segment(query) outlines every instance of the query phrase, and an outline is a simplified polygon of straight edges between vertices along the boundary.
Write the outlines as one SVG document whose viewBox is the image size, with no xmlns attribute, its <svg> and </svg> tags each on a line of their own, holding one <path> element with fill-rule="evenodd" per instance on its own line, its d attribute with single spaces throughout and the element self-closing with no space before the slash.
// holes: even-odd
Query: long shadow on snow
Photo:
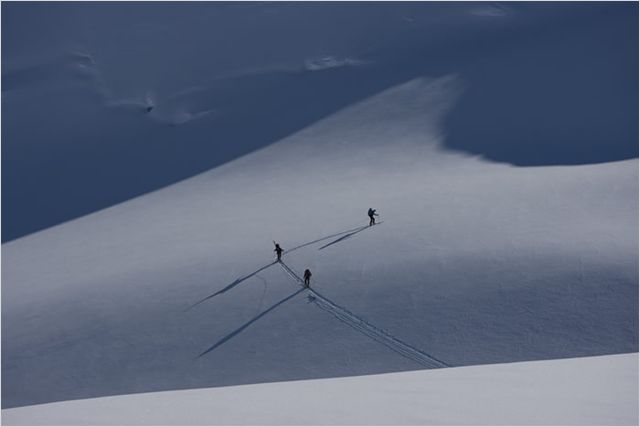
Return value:
<svg viewBox="0 0 640 427">
<path fill-rule="evenodd" d="M 199 355 L 198 357 L 201 357 L 214 350 L 226 342 L 240 333 L 245 329 L 258 320 L 279 306 L 283 304 L 296 296 L 306 289 L 300 289 L 275 304 L 250 320 L 234 331 L 224 337 L 217 342 Z"/>
<path fill-rule="evenodd" d="M 238 278 L 222 289 L 198 301 L 183 311 L 187 311 L 200 304 L 210 299 L 226 292 L 248 279 L 254 276 L 258 273 L 277 263 L 277 261 L 272 262 L 261 267 L 255 271 L 244 276 Z M 369 226 L 363 226 L 335 233 L 297 246 L 284 252 L 286 254 L 321 241 L 347 233 L 351 233 L 351 235 Z"/>
<path fill-rule="evenodd" d="M 263 266 L 251 273 L 242 277 L 238 278 L 224 288 L 202 299 L 188 307 L 185 311 L 187 311 L 196 306 L 214 297 L 224 293 L 233 288 L 244 281 L 254 276 L 258 273 L 273 265 L 277 263 L 277 260 Z"/>
<path fill-rule="evenodd" d="M 361 227 L 357 227 L 352 229 L 339 232 L 318 239 L 302 244 L 284 252 L 286 254 L 292 252 L 296 250 L 328 239 L 334 237 L 339 236 L 345 233 L 351 233 L 356 232 L 362 229 L 363 227 L 362 225 Z"/>
<path fill-rule="evenodd" d="M 352 237 L 356 234 L 369 228 L 371 228 L 371 226 L 367 225 L 368 226 L 363 226 L 348 234 L 339 238 L 334 241 L 327 244 L 319 248 L 318 250 L 321 250 L 330 246 L 341 242 Z M 380 222 L 374 225 L 382 224 L 382 222 Z"/>
</svg>

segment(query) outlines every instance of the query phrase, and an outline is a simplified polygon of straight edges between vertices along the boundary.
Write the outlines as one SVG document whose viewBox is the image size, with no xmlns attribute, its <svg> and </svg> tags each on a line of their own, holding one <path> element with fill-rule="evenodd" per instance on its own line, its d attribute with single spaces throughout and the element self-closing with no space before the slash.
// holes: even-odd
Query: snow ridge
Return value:
<svg viewBox="0 0 640 427">
<path fill-rule="evenodd" d="M 363 319 L 344 308 L 338 305 L 311 288 L 307 288 L 309 293 L 313 298 L 313 303 L 321 309 L 331 314 L 339 320 L 403 356 L 416 362 L 428 368 L 441 368 L 450 367 L 446 363 L 402 341 L 383 330 L 367 322 Z M 300 285 L 304 287 L 304 281 L 289 267 L 284 262 L 280 261 L 280 265 L 286 273 Z"/>
</svg>

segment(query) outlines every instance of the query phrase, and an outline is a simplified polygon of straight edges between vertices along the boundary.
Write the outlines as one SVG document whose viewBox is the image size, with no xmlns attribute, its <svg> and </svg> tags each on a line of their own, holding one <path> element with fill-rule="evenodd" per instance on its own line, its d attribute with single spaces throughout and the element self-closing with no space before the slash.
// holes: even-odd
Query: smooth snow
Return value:
<svg viewBox="0 0 640 427">
<path fill-rule="evenodd" d="M 314 380 L 142 394 L 73 401 L 2 410 L 3 425 L 311 425 L 638 425 L 638 354 L 586 358 L 480 366 L 319 380 Z"/>
</svg>

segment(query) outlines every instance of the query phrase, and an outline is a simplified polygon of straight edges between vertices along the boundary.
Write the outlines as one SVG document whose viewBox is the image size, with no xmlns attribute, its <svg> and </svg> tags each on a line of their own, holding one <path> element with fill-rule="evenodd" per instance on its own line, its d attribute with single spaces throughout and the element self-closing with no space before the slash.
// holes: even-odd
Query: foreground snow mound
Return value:
<svg viewBox="0 0 640 427">
<path fill-rule="evenodd" d="M 344 378 L 290 382 L 120 396 L 40 405 L 2 411 L 3 423 L 7 425 L 316 425 L 638 425 L 638 354 L 622 355 L 458 368 L 434 371 L 422 371 Z"/>
<path fill-rule="evenodd" d="M 461 93 L 456 76 L 414 79 L 352 106 L 273 145 L 194 178 L 97 213 L 3 245 L 2 352 L 2 407 L 120 394 L 301 379 L 336 377 L 440 367 L 638 352 L 638 246 L 638 160 L 584 166 L 520 168 L 494 164 L 442 150 L 442 121 Z M 302 290 L 296 277 L 307 267 L 313 272 L 312 292 Z M 292 273 L 272 261 L 274 239 L 287 251 L 282 259 Z M 368 228 L 367 208 L 378 208 L 383 223 Z"/>
</svg>

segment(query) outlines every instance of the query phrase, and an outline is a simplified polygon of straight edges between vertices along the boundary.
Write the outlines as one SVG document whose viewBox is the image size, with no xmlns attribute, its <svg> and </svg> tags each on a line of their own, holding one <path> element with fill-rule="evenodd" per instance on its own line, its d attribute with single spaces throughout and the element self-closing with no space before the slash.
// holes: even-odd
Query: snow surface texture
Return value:
<svg viewBox="0 0 640 427">
<path fill-rule="evenodd" d="M 108 120 L 81 127 L 92 148 L 118 140 L 111 131 L 140 141 L 144 148 L 132 157 L 138 168 L 125 169 L 120 178 L 127 185 L 148 170 L 138 165 L 156 150 L 152 144 L 172 139 L 183 144 L 177 157 L 187 154 L 189 166 L 208 156 L 193 146 L 193 135 L 206 133 L 218 105 L 231 105 L 230 113 L 243 129 L 259 128 L 263 110 L 277 117 L 314 103 L 307 93 L 283 110 L 248 96 L 255 90 L 285 99 L 301 86 L 329 93 L 344 72 L 354 81 L 377 81 L 335 102 L 326 99 L 312 117 L 294 116 L 296 124 L 269 132 L 270 137 L 249 148 L 257 150 L 191 178 L 100 211 L 2 245 L 2 408 L 120 394 L 359 375 L 431 368 L 638 352 L 638 159 L 570 166 L 517 167 L 450 150 L 448 124 L 475 85 L 462 73 L 442 69 L 416 77 L 413 72 L 360 74 L 375 59 L 352 51 L 306 52 L 293 74 L 258 73 L 240 57 L 236 66 L 198 91 L 190 75 L 176 75 L 170 95 L 144 91 L 139 97 L 113 95 L 127 92 L 127 71 L 142 79 L 150 74 L 112 68 L 122 79 L 91 76 L 92 82 L 110 82 L 109 95 L 79 97 L 74 107 L 81 114 L 108 109 L 120 98 L 140 107 L 119 109 L 117 126 Z M 584 6 L 591 24 L 601 11 L 606 26 L 628 28 L 616 20 L 638 5 L 606 6 Z M 159 120 L 174 104 L 179 112 L 184 100 L 192 100 L 200 117 L 172 127 Z M 58 72 L 33 71 L 34 80 L 17 80 L 2 102 L 7 104 L 36 89 L 19 81 L 42 81 Z M 267 4 L 230 7 L 240 17 L 249 9 L 288 20 L 295 11 Z M 511 11 L 501 17 L 461 4 L 441 13 L 465 12 L 465 20 L 510 18 Z M 410 31 L 378 52 L 403 45 L 405 54 L 423 52 L 409 42 L 416 35 Z M 299 277 L 306 267 L 313 272 L 311 291 L 300 288 Z M 90 67 L 97 62 L 79 54 L 60 61 Z M 383 223 L 368 228 L 367 208 L 378 208 Z M 274 263 L 273 240 L 285 249 L 282 266 Z M 235 128 L 230 128 L 214 146 L 232 145 Z M 52 106 L 50 119 L 64 135 L 65 123 Z M 234 82 L 246 92 L 243 98 L 224 92 Z M 534 19 L 508 24 L 539 28 Z M 541 27 L 568 23 L 555 16 Z M 570 18 L 584 30 L 583 14 Z M 308 70 L 308 58 L 315 64 L 331 65 Z M 36 174 L 33 182 L 48 183 Z M 491 137 L 477 142 L 492 145 Z M 91 161 L 81 167 L 93 170 Z"/>
<path fill-rule="evenodd" d="M 346 378 L 289 382 L 120 396 L 48 404 L 2 411 L 3 424 L 12 425 L 311 425 L 520 425 L 638 425 L 638 354 L 468 367 L 441 370 L 418 371 Z"/>
</svg>

